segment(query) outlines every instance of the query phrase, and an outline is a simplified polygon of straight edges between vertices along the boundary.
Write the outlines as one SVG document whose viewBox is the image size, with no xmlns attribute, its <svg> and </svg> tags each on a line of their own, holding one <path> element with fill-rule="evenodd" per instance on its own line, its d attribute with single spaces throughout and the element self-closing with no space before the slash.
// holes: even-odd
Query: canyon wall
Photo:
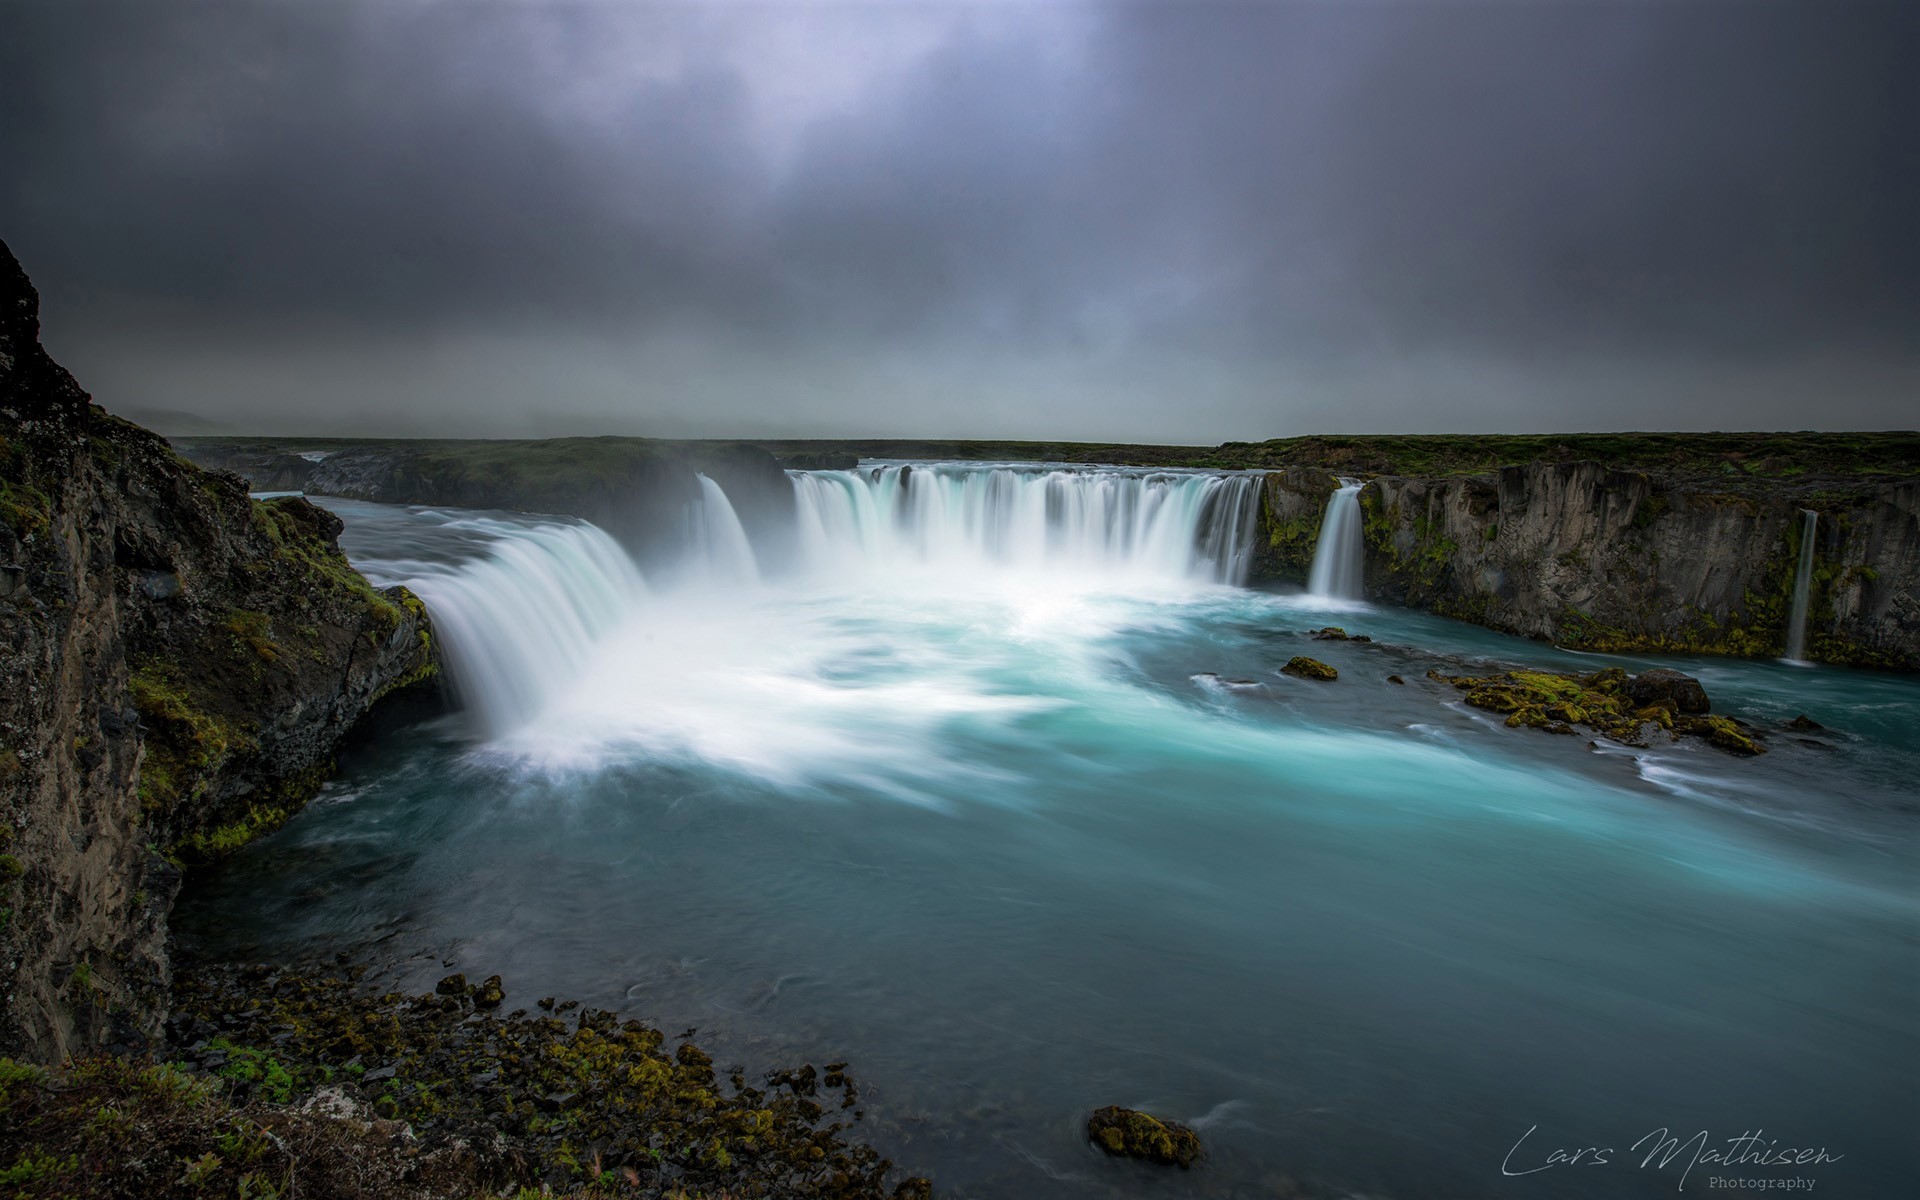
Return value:
<svg viewBox="0 0 1920 1200">
<path fill-rule="evenodd" d="M 9 250 L 0 243 L 0 677 L 7 681 L 0 693 L 0 1053 L 52 1059 L 108 1044 L 139 1045 L 159 1032 L 169 985 L 165 921 L 185 866 L 217 856 L 283 821 L 318 789 L 341 737 L 381 695 L 435 674 L 434 648 L 424 609 L 405 589 L 374 590 L 347 565 L 336 544 L 339 520 L 299 498 L 253 502 L 239 476 L 205 471 L 174 454 L 165 440 L 103 411 L 39 346 L 37 294 Z"/>
<path fill-rule="evenodd" d="M 1817 512 L 1806 656 L 1819 661 L 1912 669 L 1920 666 L 1920 479 L 1742 479 L 1617 469 L 1590 461 L 1508 466 L 1495 472 L 1435 477 L 1376 476 L 1360 492 L 1366 550 L 1366 592 L 1371 599 L 1419 608 L 1579 649 L 1777 656 L 1784 652 L 1803 527 L 1802 510 Z M 1256 570 L 1267 578 L 1303 582 L 1335 477 L 1322 469 L 1290 468 L 1267 475 Z"/>
</svg>

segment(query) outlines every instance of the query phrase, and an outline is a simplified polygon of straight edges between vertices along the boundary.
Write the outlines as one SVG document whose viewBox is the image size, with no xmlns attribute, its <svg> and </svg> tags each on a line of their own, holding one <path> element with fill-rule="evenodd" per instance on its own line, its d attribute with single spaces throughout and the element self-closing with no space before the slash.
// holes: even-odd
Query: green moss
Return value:
<svg viewBox="0 0 1920 1200">
<path fill-rule="evenodd" d="M 1187 1168 L 1201 1156 L 1201 1143 L 1193 1130 L 1184 1125 L 1134 1110 L 1110 1106 L 1095 1111 L 1090 1117 L 1087 1125 L 1089 1137 L 1107 1153 Z"/>
<path fill-rule="evenodd" d="M 1284 674 L 1317 681 L 1334 681 L 1339 677 L 1336 669 L 1325 663 L 1307 656 L 1295 656 L 1281 669 Z"/>
<path fill-rule="evenodd" d="M 215 715 L 209 702 L 178 665 L 162 661 L 149 661 L 133 671 L 129 681 L 130 696 L 147 729 L 146 753 L 141 766 L 138 790 L 144 809 L 162 810 L 203 793 L 208 777 L 234 753 L 257 744 L 232 721 Z"/>
<path fill-rule="evenodd" d="M 242 647 L 267 663 L 276 662 L 285 652 L 272 639 L 272 620 L 265 613 L 247 610 L 233 610 L 223 619 L 223 628 L 234 637 L 236 647 Z"/>
<path fill-rule="evenodd" d="M 389 633 L 401 620 L 400 608 L 355 571 L 318 521 L 309 503 L 300 497 L 285 497 L 250 501 L 253 524 L 273 544 L 275 558 L 306 576 L 310 587 L 342 591 L 356 599 L 378 628 Z"/>
<path fill-rule="evenodd" d="M 50 522 L 52 509 L 51 501 L 45 493 L 29 483 L 0 478 L 0 518 L 14 534 L 24 540 L 45 529 Z"/>
<path fill-rule="evenodd" d="M 277 830 L 293 815 L 287 808 L 270 805 L 250 805 L 238 819 L 192 835 L 175 844 L 168 853 L 171 858 L 189 865 L 206 863 L 229 855 L 260 837 Z"/>
</svg>

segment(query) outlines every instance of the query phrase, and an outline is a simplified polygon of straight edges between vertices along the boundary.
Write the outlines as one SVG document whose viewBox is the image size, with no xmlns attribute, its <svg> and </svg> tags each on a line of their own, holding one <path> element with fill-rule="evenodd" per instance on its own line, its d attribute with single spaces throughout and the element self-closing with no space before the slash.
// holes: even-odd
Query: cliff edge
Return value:
<svg viewBox="0 0 1920 1200">
<path fill-rule="evenodd" d="M 350 567 L 337 547 L 338 519 L 300 498 L 252 501 L 240 476 L 202 470 L 175 454 L 161 437 L 103 411 L 39 345 L 38 295 L 10 250 L 0 242 L 0 679 L 0 930 L 0 1054 L 56 1059 L 108 1044 L 139 1044 L 159 1034 L 170 980 L 165 925 L 184 867 L 219 855 L 280 824 L 318 790 L 341 736 L 384 694 L 437 672 L 430 629 L 421 603 L 404 589 L 375 590 Z"/>
</svg>

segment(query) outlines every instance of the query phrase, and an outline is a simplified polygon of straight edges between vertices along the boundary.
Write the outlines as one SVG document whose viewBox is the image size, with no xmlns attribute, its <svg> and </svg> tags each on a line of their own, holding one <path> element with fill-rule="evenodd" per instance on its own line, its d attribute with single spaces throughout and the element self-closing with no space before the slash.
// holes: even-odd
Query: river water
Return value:
<svg viewBox="0 0 1920 1200">
<path fill-rule="evenodd" d="M 322 501 L 347 520 L 346 550 L 374 580 L 414 585 L 438 622 L 463 710 L 361 742 L 314 805 L 194 887 L 178 914 L 182 936 L 217 954 L 281 961 L 354 956 L 397 985 L 423 991 L 448 970 L 506 977 L 511 1008 L 554 993 L 696 1035 L 724 1066 L 852 1060 L 866 1136 L 945 1195 L 983 1198 L 1284 1195 L 1291 1180 L 1328 1195 L 1613 1197 L 1672 1194 L 1693 1149 L 1661 1167 L 1628 1148 L 1654 1130 L 1826 1150 L 1815 1166 L 1695 1166 L 1684 1190 L 1710 1192 L 1709 1177 L 1812 1179 L 1820 1195 L 1892 1197 L 1915 1178 L 1917 683 L 1899 675 L 1726 660 L 1657 660 L 1700 676 L 1720 710 L 1770 730 L 1771 754 L 1744 761 L 1694 743 L 1637 750 L 1504 727 L 1424 672 L 1522 664 L 1573 670 L 1656 661 L 1570 653 L 1422 614 L 1243 586 L 1255 480 L 1202 473 L 893 465 L 795 475 L 797 556 L 765 572 L 729 507 L 690 513 L 683 562 L 642 571 L 602 532 L 575 521 Z M 1084 1140 L 1086 1111 L 1116 1102 L 1199 1127 L 1210 1158 L 1185 1177 L 1106 1159 Z M 1277 668 L 1303 652 L 1339 668 L 1333 684 L 1285 677 Z M 1605 1164 L 1546 1167 L 1553 1150 L 1612 1148 Z M 1372 636 L 1370 644 L 1309 639 L 1327 623 Z M 1785 731 L 1802 712 L 1828 731 Z"/>
</svg>

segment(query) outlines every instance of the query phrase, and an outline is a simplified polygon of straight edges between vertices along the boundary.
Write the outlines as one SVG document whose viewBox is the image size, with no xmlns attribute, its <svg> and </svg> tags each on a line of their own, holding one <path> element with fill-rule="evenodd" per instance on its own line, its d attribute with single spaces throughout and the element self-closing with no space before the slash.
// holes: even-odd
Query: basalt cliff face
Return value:
<svg viewBox="0 0 1920 1200">
<path fill-rule="evenodd" d="M 0 677 L 8 681 L 0 694 L 0 1053 L 52 1059 L 114 1042 L 138 1043 L 158 1034 L 167 996 L 166 918 L 185 866 L 216 856 L 282 821 L 319 787 L 340 737 L 384 694 L 435 674 L 434 648 L 423 608 L 405 589 L 374 590 L 348 566 L 335 543 L 339 520 L 299 498 L 253 502 L 239 476 L 204 471 L 174 454 L 163 439 L 101 410 L 39 346 L 37 294 L 9 250 L 0 243 Z"/>
<path fill-rule="evenodd" d="M 1377 475 L 1361 490 L 1368 598 L 1416 607 L 1580 649 L 1778 656 L 1785 650 L 1806 511 L 1817 513 L 1807 626 L 1807 657 L 1826 662 L 1905 668 L 1920 667 L 1920 479 L 1727 481 L 1676 472 L 1636 472 L 1587 461 L 1508 466 L 1493 473 L 1420 478 Z M 1295 468 L 1269 473 L 1263 497 L 1258 572 L 1270 578 L 1304 580 L 1335 478 L 1323 469 Z"/>
</svg>

